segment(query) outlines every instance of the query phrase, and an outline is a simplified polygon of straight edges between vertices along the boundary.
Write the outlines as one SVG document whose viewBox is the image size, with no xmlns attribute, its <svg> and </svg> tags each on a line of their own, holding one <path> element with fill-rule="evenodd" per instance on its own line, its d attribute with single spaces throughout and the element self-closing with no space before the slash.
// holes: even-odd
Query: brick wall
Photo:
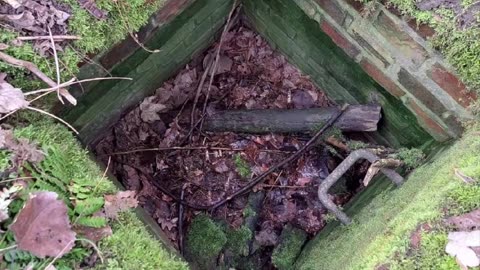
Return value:
<svg viewBox="0 0 480 270">
<path fill-rule="evenodd" d="M 364 5 L 354 0 L 293 0 L 311 18 L 318 23 L 318 28 L 330 37 L 332 41 L 361 66 L 363 70 L 392 95 L 403 102 L 406 107 L 416 115 L 418 121 L 436 140 L 443 141 L 457 136 L 463 131 L 458 120 L 471 117 L 466 109 L 477 97 L 467 89 L 436 51 L 427 46 L 426 39 L 434 34 L 434 30 L 426 25 L 418 25 L 414 20 L 402 18 L 396 10 L 379 5 L 377 9 L 367 17 L 362 13 Z"/>
</svg>

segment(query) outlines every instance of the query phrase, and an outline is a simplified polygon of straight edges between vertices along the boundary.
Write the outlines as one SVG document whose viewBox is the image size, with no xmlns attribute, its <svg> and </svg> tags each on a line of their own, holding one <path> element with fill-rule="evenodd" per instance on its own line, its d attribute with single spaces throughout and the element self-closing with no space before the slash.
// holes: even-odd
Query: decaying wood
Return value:
<svg viewBox="0 0 480 270">
<path fill-rule="evenodd" d="M 380 160 L 378 156 L 371 152 L 365 149 L 361 149 L 352 152 L 345 160 L 341 162 L 329 176 L 324 180 L 323 180 L 318 189 L 318 196 L 321 203 L 326 208 L 338 218 L 342 223 L 346 225 L 351 223 L 351 219 L 331 200 L 328 194 L 328 190 L 346 173 L 349 168 L 355 164 L 355 162 L 361 159 L 365 159 L 372 163 L 374 163 L 379 160 Z M 403 177 L 396 172 L 392 169 L 386 168 L 380 168 L 378 169 L 394 183 L 399 186 L 403 183 Z"/>
<path fill-rule="evenodd" d="M 325 108 L 299 109 L 282 109 L 248 110 L 222 111 L 210 116 L 205 119 L 204 130 L 209 131 L 220 132 L 225 131 L 245 133 L 290 133 L 309 132 L 317 130 L 323 126 L 330 118 L 338 113 L 340 109 L 333 107 Z M 377 130 L 377 125 L 381 117 L 381 107 L 378 105 L 351 105 L 338 121 L 334 125 L 343 131 L 361 131 L 365 132 Z"/>
<path fill-rule="evenodd" d="M 17 40 L 26 41 L 35 40 L 39 40 L 50 39 L 50 36 L 21 36 L 16 38 Z M 78 36 L 68 35 L 52 35 L 52 38 L 55 40 L 78 40 L 82 38 Z"/>
</svg>

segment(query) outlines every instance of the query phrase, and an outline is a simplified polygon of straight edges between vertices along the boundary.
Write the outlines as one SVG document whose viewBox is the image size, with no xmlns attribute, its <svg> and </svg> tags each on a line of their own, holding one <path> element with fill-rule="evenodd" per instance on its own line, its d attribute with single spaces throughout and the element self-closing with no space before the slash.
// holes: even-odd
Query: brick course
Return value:
<svg viewBox="0 0 480 270">
<path fill-rule="evenodd" d="M 442 141 L 449 140 L 447 139 L 451 136 L 444 130 L 444 128 L 428 115 L 430 114 L 426 112 L 413 100 L 408 98 L 407 104 L 406 102 L 407 106 L 408 107 L 414 112 L 417 117 L 417 118 L 424 127 L 430 131 L 430 135 L 431 133 L 437 140 Z"/>
<path fill-rule="evenodd" d="M 335 29 L 327 21 L 323 20 L 320 25 L 321 29 L 334 41 L 334 43 L 344 50 L 351 58 L 355 58 L 360 52 L 359 49 L 357 49 L 355 45 L 350 42 L 341 34 Z"/>
<path fill-rule="evenodd" d="M 401 89 L 400 89 L 392 79 L 387 76 L 379 69 L 372 63 L 369 60 L 365 58 L 361 60 L 360 64 L 365 72 L 370 76 L 382 86 L 391 94 L 398 98 L 403 96 L 406 93 Z"/>
<path fill-rule="evenodd" d="M 427 75 L 434 81 L 453 98 L 460 104 L 465 107 L 468 107 L 477 97 L 474 92 L 469 92 L 465 85 L 453 74 L 440 64 L 436 63 L 427 71 Z"/>
</svg>

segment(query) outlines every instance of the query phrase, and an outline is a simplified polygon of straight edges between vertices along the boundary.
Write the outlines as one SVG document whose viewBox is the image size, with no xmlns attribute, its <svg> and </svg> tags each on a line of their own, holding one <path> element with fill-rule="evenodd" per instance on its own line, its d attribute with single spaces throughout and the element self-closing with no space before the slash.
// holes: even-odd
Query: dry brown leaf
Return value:
<svg viewBox="0 0 480 270">
<path fill-rule="evenodd" d="M 4 114 L 9 113 L 13 111 L 27 107 L 29 104 L 25 99 L 23 92 L 19 89 L 14 87 L 8 83 L 4 82 L 0 82 L 0 113 Z"/>
<path fill-rule="evenodd" d="M 478 209 L 459 216 L 450 217 L 445 221 L 447 225 L 453 226 L 458 229 L 461 230 L 465 230 L 480 229 L 480 209 Z"/>
<path fill-rule="evenodd" d="M 55 257 L 60 257 L 67 253 L 73 248 L 76 234 L 72 231 L 67 212 L 67 207 L 63 201 L 57 199 L 58 195 L 53 192 L 36 192 L 28 199 L 24 207 L 19 213 L 15 221 L 10 227 L 15 236 L 18 248 L 24 250 L 31 252 L 35 256 L 42 258 L 46 256 Z"/>
<path fill-rule="evenodd" d="M 78 0 L 78 2 L 82 8 L 83 8 L 88 11 L 91 15 L 100 20 L 102 20 L 107 18 L 108 12 L 102 10 L 98 8 L 94 0 Z"/>
<path fill-rule="evenodd" d="M 138 201 L 136 197 L 136 191 L 120 191 L 113 195 L 104 195 L 105 202 L 104 209 L 105 209 L 105 213 L 108 218 L 116 219 L 118 217 L 118 213 L 138 206 Z"/>
<path fill-rule="evenodd" d="M 470 177 L 466 175 L 458 169 L 455 169 L 454 171 L 455 175 L 463 181 L 468 184 L 471 184 L 476 183 L 476 180 L 471 177 Z"/>
<path fill-rule="evenodd" d="M 16 143 L 15 139 L 14 139 L 12 130 L 5 130 L 0 127 L 0 149 L 5 149 L 3 148 L 11 149 Z"/>
<path fill-rule="evenodd" d="M 160 120 L 160 116 L 157 114 L 164 111 L 167 109 L 167 106 L 160 104 L 154 102 L 155 97 L 153 96 L 145 99 L 144 100 L 140 105 L 141 117 L 142 121 L 146 122 L 147 123 L 152 123 L 156 121 Z"/>
<path fill-rule="evenodd" d="M 101 240 L 106 237 L 111 236 L 113 232 L 110 226 L 106 226 L 104 227 L 98 228 L 83 226 L 74 226 L 74 231 L 78 234 L 94 242 L 97 242 Z"/>
</svg>

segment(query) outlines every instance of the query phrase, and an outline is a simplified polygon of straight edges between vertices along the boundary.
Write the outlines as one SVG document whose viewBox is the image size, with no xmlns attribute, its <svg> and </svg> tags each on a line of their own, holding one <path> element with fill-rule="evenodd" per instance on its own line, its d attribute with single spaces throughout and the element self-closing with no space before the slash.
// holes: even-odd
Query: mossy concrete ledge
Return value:
<svg viewBox="0 0 480 270">
<path fill-rule="evenodd" d="M 444 215 L 446 210 L 450 214 L 457 214 L 467 212 L 480 207 L 480 181 L 472 185 L 467 185 L 453 174 L 456 169 L 475 179 L 480 179 L 480 157 L 478 153 L 480 149 L 480 140 L 477 129 L 465 132 L 464 136 L 452 145 L 439 152 L 426 164 L 418 168 L 409 175 L 401 188 L 396 189 L 385 179 L 376 179 L 373 185 L 357 196 L 353 202 L 346 207 L 346 212 L 353 218 L 354 224 L 345 227 L 336 222 L 332 222 L 311 241 L 306 246 L 295 265 L 295 269 L 326 269 L 330 270 L 373 269 L 380 265 L 389 264 L 391 269 L 411 269 L 398 262 L 398 256 L 406 253 L 409 247 L 411 233 L 422 223 L 439 221 Z M 452 269 L 421 262 L 431 259 L 419 255 L 417 264 L 430 266 L 421 269 Z M 436 254 L 443 254 L 444 245 L 435 245 Z M 448 260 L 449 256 L 443 255 L 442 260 Z M 442 238 L 446 239 L 447 232 L 443 232 Z M 430 246 L 430 241 L 425 244 Z"/>
</svg>

